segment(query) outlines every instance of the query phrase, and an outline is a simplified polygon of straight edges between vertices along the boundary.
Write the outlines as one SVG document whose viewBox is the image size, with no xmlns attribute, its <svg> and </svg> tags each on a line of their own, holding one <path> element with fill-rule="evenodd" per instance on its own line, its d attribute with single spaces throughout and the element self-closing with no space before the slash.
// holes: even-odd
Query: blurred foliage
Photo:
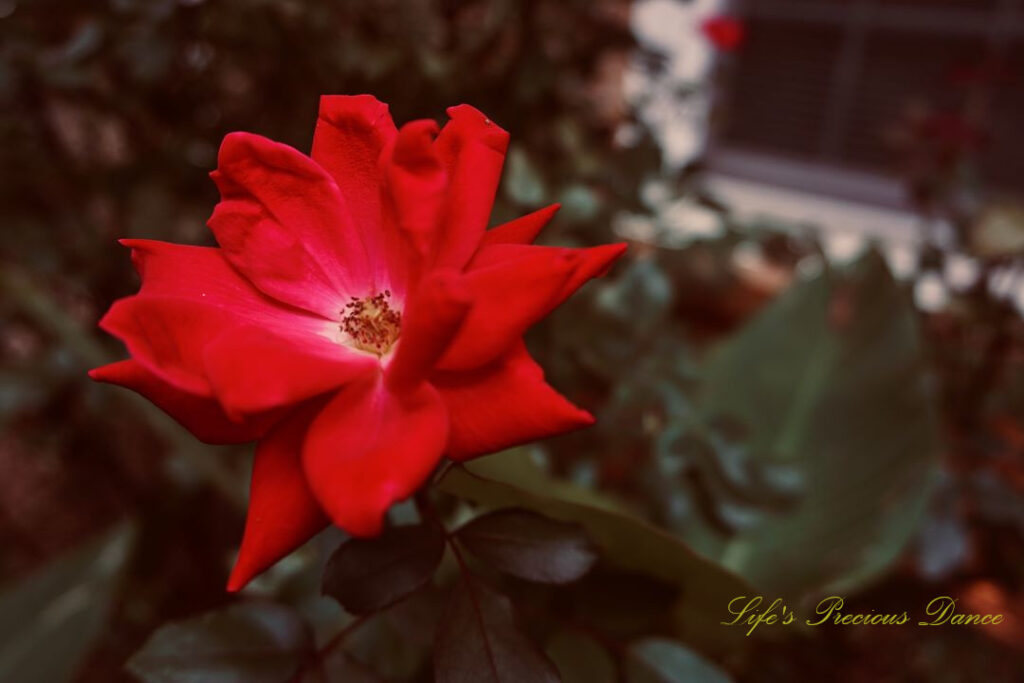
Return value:
<svg viewBox="0 0 1024 683">
<path fill-rule="evenodd" d="M 123 524 L 101 538 L 71 552 L 0 595 L 0 679 L 12 681 L 58 681 L 70 679 L 105 627 L 115 595 L 118 579 L 130 551 L 135 529 Z M 59 657 L 50 656 L 55 651 L 60 653 Z"/>
<path fill-rule="evenodd" d="M 896 558 L 919 523 L 936 478 L 938 446 L 934 385 L 928 382 L 915 317 L 907 294 L 901 291 L 878 252 L 871 252 L 844 273 L 825 271 L 815 279 L 794 285 L 716 352 L 705 373 L 707 390 L 701 407 L 708 412 L 734 415 L 751 429 L 750 448 L 773 463 L 792 464 L 803 484 L 799 507 L 791 513 L 752 528 L 730 540 L 721 552 L 726 563 L 772 594 L 797 595 L 809 591 L 843 595 L 886 568 Z M 773 363 L 758 362 L 767 355 Z"/>
<path fill-rule="evenodd" d="M 955 225 L 960 242 L 939 247 L 925 240 L 913 278 L 943 273 L 957 254 L 979 258 L 983 275 L 943 311 L 923 317 L 909 307 L 909 292 L 874 254 L 850 267 L 831 267 L 807 227 L 740 221 L 704 188 L 700 163 L 667 172 L 651 135 L 621 98 L 618 81 L 628 65 L 662 69 L 660 56 L 635 51 L 626 0 L 253 0 L 111 0 L 90 4 L 58 0 L 0 2 L 0 154 L 4 169 L 0 239 L 0 576 L 11 588 L 1 596 L 0 679 L 53 681 L 78 668 L 79 681 L 127 680 L 123 662 L 146 642 L 131 667 L 144 678 L 204 633 L 204 665 L 248 676 L 235 635 L 252 632 L 279 650 L 274 661 L 289 673 L 318 644 L 317 668 L 301 668 L 302 681 L 429 680 L 432 637 L 459 569 L 432 545 L 420 573 L 368 613 L 355 619 L 318 593 L 326 556 L 339 539 L 328 534 L 263 576 L 252 590 L 294 608 L 247 602 L 195 617 L 229 602 L 220 585 L 242 526 L 236 503 L 246 481 L 246 450 L 204 448 L 147 405 L 85 381 L 84 370 L 122 352 L 92 331 L 108 303 L 135 290 L 135 279 L 119 236 L 211 244 L 204 222 L 218 197 L 207 176 L 224 133 L 246 129 L 308 150 L 319 94 L 369 92 L 389 103 L 396 121 L 443 116 L 445 106 L 468 101 L 511 132 L 512 142 L 493 220 L 497 223 L 553 201 L 563 206 L 543 242 L 582 246 L 632 237 L 632 258 L 531 332 L 528 342 L 555 386 L 599 417 L 593 429 L 449 472 L 439 487 L 441 512 L 457 522 L 483 510 L 514 505 L 582 526 L 603 552 L 597 566 L 569 586 L 535 585 L 470 559 L 487 580 L 529 611 L 521 621 L 534 664 L 553 661 L 566 681 L 724 680 L 723 668 L 745 680 L 832 679 L 840 662 L 875 659 L 899 667 L 910 651 L 918 680 L 964 668 L 959 680 L 1012 677 L 1016 644 L 977 633 L 965 641 L 983 654 L 969 659 L 949 636 L 909 632 L 894 646 L 879 636 L 838 631 L 743 648 L 714 626 L 732 594 L 752 591 L 726 564 L 762 590 L 811 596 L 823 590 L 866 590 L 861 610 L 916 607 L 941 590 L 963 596 L 976 609 L 1019 614 L 1024 577 L 1024 371 L 1021 317 L 989 285 L 1021 286 L 1020 208 L 1011 202 L 986 207 L 966 149 L 915 147 L 908 185 L 928 228 L 943 217 Z M 60 560 L 63 550 L 129 516 L 137 519 L 138 537 L 115 568 L 91 547 Z M 498 628 L 509 634 L 505 598 L 490 596 Z M 416 510 L 398 509 L 394 521 L 421 522 Z M 678 96 L 694 97 L 710 84 L 696 83 Z"/>
</svg>

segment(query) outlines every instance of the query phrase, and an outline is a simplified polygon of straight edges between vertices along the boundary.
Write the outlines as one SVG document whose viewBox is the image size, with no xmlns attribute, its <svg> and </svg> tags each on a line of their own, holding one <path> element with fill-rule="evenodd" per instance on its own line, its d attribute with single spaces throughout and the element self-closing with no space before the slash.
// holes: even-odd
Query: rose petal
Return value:
<svg viewBox="0 0 1024 683">
<path fill-rule="evenodd" d="M 163 381 L 136 361 L 129 359 L 90 370 L 89 375 L 92 379 L 125 387 L 142 395 L 172 417 L 201 441 L 212 444 L 232 444 L 249 442 L 261 437 L 277 421 L 278 411 L 250 416 L 240 422 L 231 421 L 216 400 L 187 393 Z"/>
<path fill-rule="evenodd" d="M 439 461 L 447 440 L 448 426 L 445 408 L 436 391 L 425 382 L 413 391 L 393 393 L 379 377 L 376 381 L 348 385 L 339 392 L 313 422 L 304 445 L 303 460 L 306 477 L 315 496 L 335 524 L 355 536 L 371 536 L 379 533 L 385 512 L 394 502 L 407 498 L 422 484 Z"/>
<path fill-rule="evenodd" d="M 397 133 L 386 104 L 369 95 L 348 96 L 326 95 L 321 97 L 319 113 L 312 145 L 311 157 L 333 177 L 358 230 L 367 237 L 368 246 L 374 244 L 368 239 L 380 231 L 383 178 L 380 161 L 383 150 L 392 143 Z"/>
<path fill-rule="evenodd" d="M 296 411 L 278 425 L 259 442 L 256 449 L 250 489 L 250 498 L 245 529 L 239 554 L 227 585 L 228 591 L 239 591 L 255 576 L 302 545 L 328 525 L 329 521 L 309 490 L 301 464 L 302 444 L 316 409 L 305 408 Z"/>
<path fill-rule="evenodd" d="M 115 302 L 100 322 L 101 329 L 121 340 L 126 346 L 131 356 L 150 372 L 181 390 L 198 396 L 211 397 L 212 390 L 203 368 L 202 351 L 206 344 L 224 330 L 225 316 L 221 310 L 212 306 L 198 305 L 187 300 L 152 296 L 133 296 Z"/>
<path fill-rule="evenodd" d="M 435 271 L 419 287 L 403 320 L 403 330 L 395 355 L 387 369 L 387 380 L 392 390 L 399 391 L 413 387 L 425 379 L 443 352 L 447 349 L 463 321 L 470 307 L 471 299 L 459 274 L 452 271 Z"/>
<path fill-rule="evenodd" d="M 591 279 L 605 275 L 616 260 L 624 254 L 628 245 L 624 243 L 617 243 L 577 250 L 579 257 L 578 265 L 564 287 L 556 306 L 563 302 L 585 283 Z"/>
<path fill-rule="evenodd" d="M 323 338 L 301 341 L 277 336 L 255 326 L 241 326 L 224 332 L 206 346 L 203 357 L 206 373 L 216 395 L 232 417 L 280 406 L 294 404 L 336 388 L 379 367 L 379 360 L 373 355 L 352 350 Z"/>
<path fill-rule="evenodd" d="M 512 346 L 526 330 L 560 304 L 589 279 L 603 273 L 625 250 L 625 244 L 610 245 L 585 249 L 573 249 L 506 244 L 494 244 L 482 248 L 475 254 L 465 278 L 473 297 L 473 306 L 451 347 L 442 358 L 437 367 L 447 370 L 467 370 L 476 368 L 494 360 Z"/>
<path fill-rule="evenodd" d="M 493 364 L 472 372 L 437 372 L 431 380 L 448 409 L 450 422 L 449 441 L 446 453 L 451 459 L 464 460 L 591 425 L 594 420 L 589 413 L 576 407 L 545 382 L 543 371 L 520 342 L 515 348 Z"/>
<path fill-rule="evenodd" d="M 494 360 L 511 348 L 527 329 L 550 312 L 560 300 L 560 296 L 577 265 L 578 256 L 573 251 L 513 245 L 497 245 L 487 248 L 491 257 L 497 252 L 507 257 L 490 259 L 483 266 L 467 271 L 463 276 L 474 303 L 453 342 L 438 364 L 439 369 L 466 370 L 480 367 Z"/>
<path fill-rule="evenodd" d="M 398 226 L 414 248 L 421 263 L 432 256 L 441 226 L 441 214 L 447 183 L 447 176 L 433 144 L 437 131 L 437 123 L 429 120 L 409 122 L 401 128 L 392 151 L 388 174 L 388 184 Z"/>
<path fill-rule="evenodd" d="M 131 355 L 147 369 L 179 389 L 201 396 L 213 396 L 213 389 L 208 371 L 220 369 L 222 355 L 217 355 L 212 363 L 206 359 L 207 349 L 222 336 L 239 328 L 259 328 L 259 335 L 228 335 L 235 341 L 225 353 L 236 357 L 223 363 L 227 368 L 236 367 L 241 358 L 253 365 L 246 369 L 256 377 L 266 376 L 263 368 L 280 367 L 287 362 L 281 357 L 293 354 L 300 359 L 320 359 L 325 372 L 329 363 L 352 365 L 363 357 L 325 338 L 331 324 L 325 321 L 299 316 L 287 316 L 260 318 L 243 310 L 196 302 L 189 299 L 150 295 L 145 293 L 117 301 L 100 322 L 101 328 L 124 342 Z M 263 396 L 272 394 L 273 387 L 251 399 L 260 403 L 257 410 L 273 407 L 263 401 Z M 224 381 L 225 374 L 221 373 L 218 383 L 222 389 L 231 386 Z M 328 372 L 328 379 L 334 381 L 335 373 Z M 263 358 L 260 354 L 275 354 Z M 217 347 L 224 350 L 224 342 Z"/>
<path fill-rule="evenodd" d="M 370 265 L 366 249 L 334 180 L 311 159 L 290 147 L 248 133 L 231 133 L 223 140 L 218 160 L 218 170 L 212 174 L 222 197 L 208 223 L 229 261 L 262 291 L 283 302 L 333 319 L 349 296 L 363 296 L 374 288 L 376 274 Z"/>
<path fill-rule="evenodd" d="M 439 267 L 463 268 L 479 245 L 488 223 L 501 174 L 509 139 L 508 133 L 492 122 L 483 113 L 468 105 L 461 105 L 447 109 L 450 120 L 439 133 L 435 146 L 447 171 L 449 187 L 445 207 L 445 227 L 439 247 L 436 263 Z"/>
<path fill-rule="evenodd" d="M 223 314 L 233 319 L 257 321 L 262 325 L 275 326 L 282 330 L 317 330 L 323 327 L 323 318 L 279 302 L 258 290 L 227 261 L 222 249 L 182 245 L 146 239 L 124 239 L 119 243 L 130 248 L 133 263 L 142 281 L 140 294 L 168 298 L 184 299 L 206 306 L 213 306 L 223 309 Z"/>
<path fill-rule="evenodd" d="M 550 221 L 561 207 L 556 203 L 485 231 L 480 247 L 497 244 L 520 244 L 527 245 L 532 243 L 540 232 Z"/>
</svg>

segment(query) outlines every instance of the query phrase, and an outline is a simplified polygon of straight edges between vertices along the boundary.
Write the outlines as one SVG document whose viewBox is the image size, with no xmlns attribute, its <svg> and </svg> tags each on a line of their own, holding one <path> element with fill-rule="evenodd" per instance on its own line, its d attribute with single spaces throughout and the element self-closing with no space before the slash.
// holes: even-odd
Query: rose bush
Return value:
<svg viewBox="0 0 1024 683">
<path fill-rule="evenodd" d="M 553 205 L 487 231 L 509 135 L 470 105 L 449 108 L 450 121 L 439 131 L 434 121 L 413 121 L 396 130 L 386 105 L 370 96 L 323 96 L 310 156 L 260 136 L 233 132 L 224 139 L 213 176 L 222 196 L 208 223 L 219 247 L 186 246 L 146 240 L 125 240 L 143 282 L 139 294 L 117 301 L 99 324 L 125 344 L 132 358 L 92 370 L 92 378 L 134 389 L 173 416 L 201 440 L 212 443 L 257 442 L 244 540 L 227 587 L 234 591 L 332 522 L 356 537 L 378 534 L 387 508 L 417 490 L 444 456 L 460 461 L 588 425 L 593 418 L 551 388 L 523 345 L 522 334 L 623 253 L 625 244 L 574 250 L 530 244 L 559 207 Z"/>
</svg>

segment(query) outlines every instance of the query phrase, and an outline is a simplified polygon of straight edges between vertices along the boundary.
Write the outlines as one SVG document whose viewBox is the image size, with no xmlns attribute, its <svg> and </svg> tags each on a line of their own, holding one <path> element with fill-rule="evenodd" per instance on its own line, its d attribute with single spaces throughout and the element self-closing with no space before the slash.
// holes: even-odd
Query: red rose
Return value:
<svg viewBox="0 0 1024 683">
<path fill-rule="evenodd" d="M 529 245 L 558 208 L 551 206 L 490 230 L 486 229 L 509 135 L 469 105 L 449 108 L 450 120 L 440 132 L 433 121 L 414 121 L 396 130 L 386 105 L 369 96 L 324 96 L 310 156 L 260 136 L 236 132 L 225 137 L 213 177 L 223 197 L 208 221 L 220 248 L 193 247 L 146 240 L 125 240 L 143 282 L 139 294 L 115 302 L 100 326 L 124 342 L 133 358 L 93 370 L 92 378 L 132 388 L 157 404 L 202 440 L 216 444 L 258 440 L 245 535 L 228 587 L 234 591 L 332 522 L 355 536 L 376 535 L 388 506 L 413 494 L 444 456 L 462 460 L 591 424 L 593 418 L 553 390 L 522 344 L 523 333 L 624 252 L 624 244 L 577 250 Z"/>
<path fill-rule="evenodd" d="M 701 26 L 702 33 L 720 50 L 730 52 L 738 50 L 744 42 L 746 37 L 746 28 L 743 22 L 735 18 L 724 16 L 717 16 L 706 19 Z"/>
</svg>

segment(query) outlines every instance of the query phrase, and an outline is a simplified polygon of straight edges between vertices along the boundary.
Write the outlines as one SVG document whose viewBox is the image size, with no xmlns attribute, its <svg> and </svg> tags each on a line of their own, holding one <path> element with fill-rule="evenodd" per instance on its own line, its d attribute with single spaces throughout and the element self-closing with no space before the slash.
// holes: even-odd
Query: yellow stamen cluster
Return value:
<svg viewBox="0 0 1024 683">
<path fill-rule="evenodd" d="M 388 289 L 371 297 L 363 298 L 353 297 L 341 312 L 343 316 L 340 327 L 350 338 L 357 348 L 381 356 L 389 350 L 399 336 L 401 324 L 401 313 L 391 308 L 389 301 L 391 294 Z"/>
</svg>

